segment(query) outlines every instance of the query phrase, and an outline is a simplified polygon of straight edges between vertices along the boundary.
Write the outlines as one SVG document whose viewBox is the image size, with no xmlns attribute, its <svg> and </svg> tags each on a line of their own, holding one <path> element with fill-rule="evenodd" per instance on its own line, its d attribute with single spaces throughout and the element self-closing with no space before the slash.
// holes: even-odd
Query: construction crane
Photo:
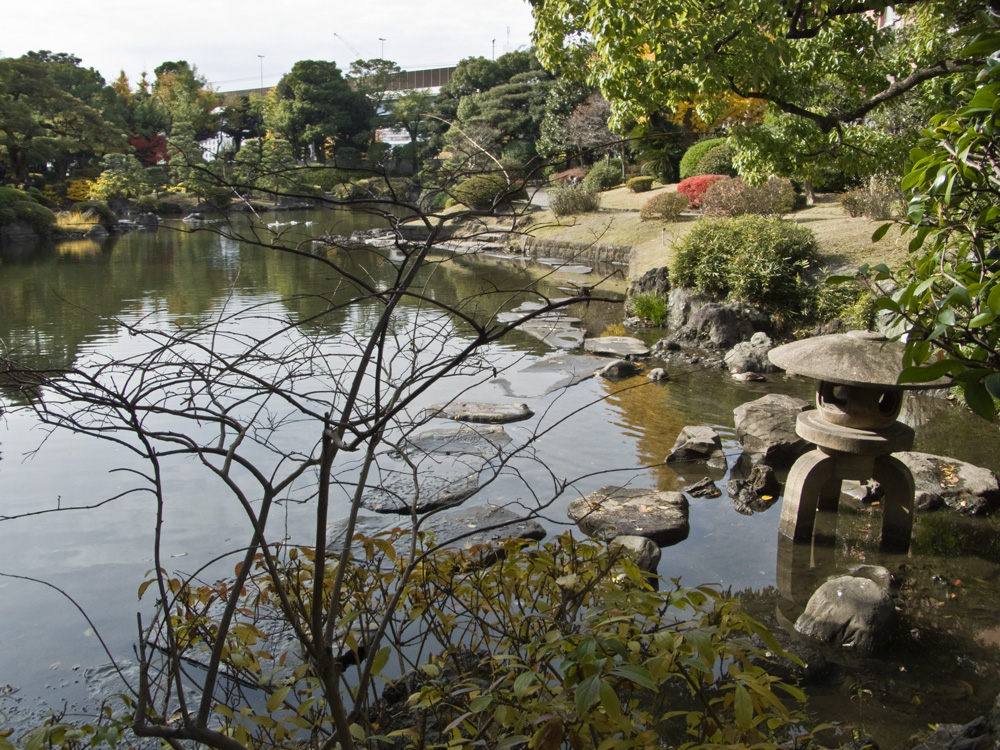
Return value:
<svg viewBox="0 0 1000 750">
<path fill-rule="evenodd" d="M 334 32 L 333 35 L 343 43 L 346 47 L 356 55 L 358 59 L 365 59 L 366 56 L 343 37 L 338 33 Z"/>
</svg>

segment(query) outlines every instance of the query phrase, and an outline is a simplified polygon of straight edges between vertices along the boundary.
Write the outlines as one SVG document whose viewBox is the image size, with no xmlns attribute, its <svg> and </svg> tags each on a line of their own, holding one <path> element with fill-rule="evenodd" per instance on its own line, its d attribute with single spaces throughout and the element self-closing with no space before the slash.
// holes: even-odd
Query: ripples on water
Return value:
<svg viewBox="0 0 1000 750">
<path fill-rule="evenodd" d="M 71 362 L 130 351 L 137 343 L 110 319 L 165 327 L 185 325 L 253 306 L 262 332 L 277 313 L 305 319 L 319 308 L 311 293 L 329 287 L 329 273 L 305 263 L 253 251 L 211 234 L 179 235 L 163 230 L 104 243 L 67 243 L 50 252 L 5 257 L 0 278 L 0 337 L 12 347 L 47 362 Z M 525 460 L 490 487 L 484 500 L 530 504 L 532 493 L 546 494 L 553 478 L 578 478 L 545 514 L 552 534 L 569 527 L 564 508 L 572 498 L 610 483 L 681 490 L 706 474 L 700 470 L 675 470 L 663 461 L 685 424 L 710 424 L 720 432 L 731 465 L 740 452 L 733 428 L 733 408 L 774 390 L 811 399 L 811 384 L 776 376 L 767 383 L 736 383 L 723 372 L 670 366 L 671 381 L 653 385 L 641 377 L 616 383 L 595 379 L 546 393 L 556 378 L 531 366 L 550 354 L 529 337 L 517 333 L 490 355 L 498 373 L 461 397 L 467 400 L 527 400 L 537 416 L 507 428 L 516 441 L 545 430 L 536 448 L 545 465 Z M 995 695 L 1000 659 L 997 588 L 1000 557 L 994 521 L 935 514 L 917 516 L 912 555 L 892 562 L 905 580 L 907 631 L 885 655 L 861 662 L 840 654 L 830 683 L 808 687 L 817 715 L 858 723 L 890 748 L 931 721 L 966 721 L 988 709 Z M 0 523 L 0 571 L 52 581 L 77 599 L 115 654 L 131 654 L 137 586 L 151 566 L 151 502 L 145 495 L 131 495 L 94 510 L 47 514 Z M 80 704 L 88 696 L 84 672 L 107 661 L 89 624 L 55 590 L 21 580 L 0 579 L 0 682 L 17 688 L 0 709 L 22 711 L 36 702 Z M 131 486 L 129 477 L 113 470 L 129 463 L 128 452 L 66 433 L 44 434 L 30 416 L 8 412 L 0 429 L 0 515 L 9 516 L 47 508 L 92 505 Z M 659 573 L 692 584 L 710 582 L 738 591 L 751 611 L 774 627 L 780 627 L 776 573 L 778 504 L 766 512 L 742 516 L 724 497 L 692 500 L 689 539 L 664 551 Z M 204 556 L 245 544 L 246 520 L 220 487 L 207 483 L 191 462 L 171 464 L 165 548 L 178 569 L 190 571 Z M 909 396 L 903 418 L 917 429 L 917 450 L 949 455 L 1000 470 L 997 430 L 939 398 Z M 472 306 L 483 283 L 525 273 L 520 261 L 481 262 L 463 257 L 433 271 L 433 295 Z M 868 558 L 870 516 L 844 513 L 835 559 L 840 570 Z M 374 320 L 364 308 L 352 308 L 322 332 L 333 341 L 345 331 L 363 333 Z M 620 310 L 596 305 L 574 311 L 598 334 Z M 426 393 L 427 404 L 452 398 L 459 383 L 447 380 Z M 403 331 L 427 320 L 413 307 L 402 310 L 396 323 Z M 290 509 L 286 521 L 294 538 L 300 521 Z M 461 342 L 461 326 L 449 330 L 447 344 Z M 336 228 L 344 235 L 351 231 L 342 218 Z"/>
</svg>

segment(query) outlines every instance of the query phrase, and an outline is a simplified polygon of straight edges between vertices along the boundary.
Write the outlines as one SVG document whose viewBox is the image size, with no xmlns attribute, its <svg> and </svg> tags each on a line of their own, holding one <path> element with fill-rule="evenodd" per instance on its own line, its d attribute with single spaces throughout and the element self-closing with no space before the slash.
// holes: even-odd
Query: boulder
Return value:
<svg viewBox="0 0 1000 750">
<path fill-rule="evenodd" d="M 618 359 L 612 361 L 595 371 L 595 375 L 610 379 L 622 379 L 634 376 L 638 374 L 642 371 L 642 366 L 630 360 L 624 359 Z"/>
<path fill-rule="evenodd" d="M 669 375 L 664 368 L 654 368 L 647 374 L 647 378 L 652 381 L 656 382 L 669 380 Z"/>
<path fill-rule="evenodd" d="M 568 514 L 586 534 L 608 541 L 623 535 L 636 535 L 648 538 L 661 547 L 678 543 L 687 538 L 689 532 L 688 513 L 688 501 L 682 493 L 608 486 L 584 497 L 575 499 L 569 505 Z"/>
<path fill-rule="evenodd" d="M 145 212 L 138 215 L 135 220 L 135 224 L 141 227 L 156 227 L 160 225 L 161 221 L 160 217 L 156 214 L 151 212 Z"/>
<path fill-rule="evenodd" d="M 724 361 L 730 372 L 734 374 L 750 373 L 754 374 L 775 372 L 779 369 L 769 361 L 767 354 L 775 346 L 765 332 L 755 332 L 748 341 L 738 343 L 724 355 Z"/>
<path fill-rule="evenodd" d="M 673 289 L 668 300 L 668 326 L 677 333 L 677 337 L 707 347 L 728 349 L 740 342 L 749 340 L 755 331 L 767 328 L 770 324 L 770 319 L 757 309 L 744 303 L 732 303 L 722 304 L 696 294 L 689 289 Z"/>
<path fill-rule="evenodd" d="M 447 404 L 439 404 L 433 405 L 423 412 L 422 418 L 440 417 L 465 422 L 494 424 L 514 422 L 528 419 L 535 414 L 525 403 L 509 404 L 486 403 L 476 402 L 452 402 Z"/>
<path fill-rule="evenodd" d="M 932 734 L 921 743 L 915 746 L 912 750 L 990 750 L 1000 747 L 1000 695 L 998 695 L 989 714 L 977 718 L 966 724 L 938 724 Z"/>
<path fill-rule="evenodd" d="M 665 458 L 668 463 L 684 461 L 710 461 L 716 465 L 720 463 L 725 467 L 726 461 L 722 448 L 721 438 L 715 430 L 708 426 L 687 426 L 682 429 L 669 455 Z"/>
<path fill-rule="evenodd" d="M 722 493 L 710 477 L 705 477 L 684 490 L 693 497 L 702 498 L 713 498 L 720 497 Z"/>
<path fill-rule="evenodd" d="M 627 297 L 633 297 L 642 294 L 651 294 L 667 298 L 670 291 L 669 271 L 667 266 L 650 269 L 641 276 L 630 283 L 627 290 Z"/>
<path fill-rule="evenodd" d="M 810 404 L 802 399 L 782 394 L 768 394 L 758 399 L 743 404 L 734 409 L 735 425 L 738 439 L 748 452 L 761 455 L 761 460 L 771 466 L 789 466 L 801 455 L 812 449 L 812 445 L 796 434 L 795 423 L 798 414 L 810 408 Z"/>
<path fill-rule="evenodd" d="M 101 239 L 107 237 L 109 233 L 105 227 L 100 224 L 94 224 L 87 231 L 84 236 L 91 239 Z"/>
<path fill-rule="evenodd" d="M 659 546 L 647 537 L 631 535 L 624 535 L 613 538 L 611 544 L 622 548 L 623 552 L 634 560 L 637 566 L 642 570 L 649 573 L 655 573 L 657 569 L 662 554 Z"/>
<path fill-rule="evenodd" d="M 996 474 L 989 470 L 952 458 L 917 452 L 901 452 L 894 455 L 908 467 L 913 475 L 916 490 L 915 505 L 922 510 L 932 510 L 944 505 L 965 515 L 982 515 L 995 508 L 1000 501 L 1000 483 Z"/>
<path fill-rule="evenodd" d="M 885 568 L 874 566 L 861 566 L 848 575 L 835 577 L 822 584 L 810 598 L 805 610 L 795 623 L 795 629 L 802 634 L 819 639 L 830 644 L 852 648 L 864 655 L 869 655 L 889 641 L 895 619 L 895 609 L 890 591 L 891 575 Z"/>
<path fill-rule="evenodd" d="M 776 476 L 773 467 L 758 462 L 751 465 L 748 472 L 742 477 L 743 472 L 734 469 L 731 479 L 727 483 L 727 490 L 733 501 L 735 509 L 743 515 L 752 515 L 753 513 L 765 511 L 776 503 L 781 493 L 782 487 Z M 748 455 L 744 453 L 737 465 L 744 465 L 743 457 Z"/>
<path fill-rule="evenodd" d="M 647 357 L 650 353 L 649 348 L 640 340 L 632 337 L 620 336 L 604 336 L 600 337 L 587 339 L 584 343 L 585 351 L 594 354 L 625 358 L 630 357 Z"/>
</svg>

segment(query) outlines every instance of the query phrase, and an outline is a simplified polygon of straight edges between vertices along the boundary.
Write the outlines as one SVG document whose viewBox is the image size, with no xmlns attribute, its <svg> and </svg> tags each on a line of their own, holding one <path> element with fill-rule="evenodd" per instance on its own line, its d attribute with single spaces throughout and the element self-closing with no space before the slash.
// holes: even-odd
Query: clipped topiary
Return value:
<svg viewBox="0 0 1000 750">
<path fill-rule="evenodd" d="M 651 198 L 645 203 L 640 212 L 641 221 L 654 220 L 660 220 L 670 223 L 678 221 L 683 211 L 689 207 L 689 199 L 686 194 L 674 192 L 662 192 Z"/>
<path fill-rule="evenodd" d="M 459 202 L 471 209 L 482 211 L 492 210 L 500 206 L 509 204 L 511 200 L 521 200 L 526 199 L 527 195 L 523 184 L 516 182 L 510 183 L 502 173 L 484 173 L 473 176 L 456 186 L 453 192 L 454 198 Z"/>
<path fill-rule="evenodd" d="M 118 221 L 118 217 L 104 201 L 96 200 L 79 201 L 72 206 L 73 210 L 85 215 L 90 214 L 96 217 L 100 225 L 108 229 L 117 225 Z"/>
<path fill-rule="evenodd" d="M 679 165 L 679 176 L 681 180 L 700 174 L 698 171 L 698 166 L 701 159 L 706 153 L 715 147 L 726 143 L 728 139 L 722 138 L 714 138 L 700 141 L 691 146 L 684 154 Z"/>
<path fill-rule="evenodd" d="M 815 253 L 815 237 L 811 230 L 783 220 L 747 215 L 737 218 L 701 219 L 675 247 L 676 255 L 670 274 L 676 285 L 687 287 L 720 300 L 738 300 L 752 304 L 779 316 L 794 317 L 802 311 L 802 303 L 809 293 L 803 275 Z"/>
<path fill-rule="evenodd" d="M 695 170 L 695 175 L 717 174 L 735 177 L 737 173 L 733 165 L 734 150 L 727 140 L 722 143 L 711 148 L 698 160 Z"/>
<path fill-rule="evenodd" d="M 622 180 L 621 171 L 620 167 L 610 163 L 602 162 L 594 165 L 584 178 L 583 181 L 584 186 L 592 190 L 599 192 L 611 189 L 621 184 Z"/>
<path fill-rule="evenodd" d="M 638 176 L 629 179 L 626 184 L 629 190 L 634 193 L 648 192 L 652 187 L 654 180 L 653 176 Z"/>
<path fill-rule="evenodd" d="M 55 217 L 51 210 L 39 204 L 33 196 L 27 192 L 11 187 L 0 187 L 0 225 L 23 223 L 42 233 L 47 233 L 55 223 Z"/>
</svg>

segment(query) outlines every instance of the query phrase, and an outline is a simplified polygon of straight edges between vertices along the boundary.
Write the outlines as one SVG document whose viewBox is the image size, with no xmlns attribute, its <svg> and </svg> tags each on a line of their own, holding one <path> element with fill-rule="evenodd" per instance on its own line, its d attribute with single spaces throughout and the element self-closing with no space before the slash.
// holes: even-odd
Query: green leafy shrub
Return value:
<svg viewBox="0 0 1000 750">
<path fill-rule="evenodd" d="M 455 187 L 454 196 L 457 201 L 474 210 L 491 210 L 502 205 L 509 204 L 511 200 L 527 198 L 523 184 L 515 182 L 511 185 L 502 173 L 485 173 L 472 176 Z"/>
<path fill-rule="evenodd" d="M 703 196 L 709 187 L 714 183 L 720 180 L 729 178 L 724 175 L 698 175 L 684 179 L 677 185 L 677 192 L 687 195 L 691 207 L 696 208 L 700 207 Z"/>
<path fill-rule="evenodd" d="M 698 160 L 695 170 L 695 175 L 702 174 L 720 174 L 734 177 L 737 173 L 733 165 L 734 151 L 728 140 L 711 148 Z"/>
<path fill-rule="evenodd" d="M 864 217 L 874 220 L 884 220 L 901 217 L 905 212 L 906 202 L 897 179 L 889 175 L 882 175 L 870 179 L 867 185 L 848 191 L 841 196 L 841 204 L 851 217 Z"/>
<path fill-rule="evenodd" d="M 780 216 L 791 212 L 795 208 L 796 194 L 792 181 L 786 178 L 772 178 L 766 183 L 759 185 L 752 185 L 745 182 L 740 178 L 727 178 L 712 183 L 704 193 L 701 203 L 705 216 L 735 217 L 750 214 L 766 216 Z"/>
<path fill-rule="evenodd" d="M 670 223 L 678 221 L 683 211 L 689 207 L 690 201 L 686 194 L 674 192 L 661 192 L 648 200 L 643 206 L 640 212 L 641 221 L 652 220 L 660 220 Z"/>
<path fill-rule="evenodd" d="M 630 191 L 634 193 L 648 192 L 652 187 L 654 180 L 653 176 L 639 176 L 628 179 L 627 186 Z"/>
<path fill-rule="evenodd" d="M 118 217 L 103 200 L 88 200 L 78 202 L 72 205 L 72 209 L 82 214 L 90 213 L 97 217 L 100 224 L 106 228 L 110 228 L 117 225 L 118 221 Z"/>
<path fill-rule="evenodd" d="M 661 326 L 667 315 L 667 300 L 659 295 L 648 293 L 638 295 L 628 298 L 626 306 L 629 314 L 633 316 L 647 320 L 654 326 Z"/>
<path fill-rule="evenodd" d="M 738 218 L 703 219 L 675 246 L 676 254 L 670 277 L 678 284 L 721 300 L 739 300 L 758 306 L 772 313 L 792 318 L 800 314 L 808 287 L 802 275 L 815 254 L 815 235 L 808 229 L 783 220 L 746 215 Z"/>
<path fill-rule="evenodd" d="M 700 141 L 691 146 L 684 154 L 680 160 L 679 169 L 679 178 L 683 180 L 699 174 L 698 170 L 698 166 L 701 159 L 708 151 L 727 142 L 726 138 L 714 138 Z"/>
<path fill-rule="evenodd" d="M 620 185 L 622 181 L 621 168 L 609 162 L 600 162 L 592 167 L 583 180 L 583 185 L 595 191 L 600 192 L 605 191 Z"/>
<path fill-rule="evenodd" d="M 38 203 L 30 193 L 11 187 L 0 187 L 0 225 L 22 222 L 43 233 L 48 231 L 55 223 L 56 219 L 52 211 Z"/>
<path fill-rule="evenodd" d="M 595 212 L 599 209 L 601 200 L 600 194 L 584 184 L 548 191 L 550 208 L 556 216 L 561 216 L 585 213 Z"/>
</svg>

